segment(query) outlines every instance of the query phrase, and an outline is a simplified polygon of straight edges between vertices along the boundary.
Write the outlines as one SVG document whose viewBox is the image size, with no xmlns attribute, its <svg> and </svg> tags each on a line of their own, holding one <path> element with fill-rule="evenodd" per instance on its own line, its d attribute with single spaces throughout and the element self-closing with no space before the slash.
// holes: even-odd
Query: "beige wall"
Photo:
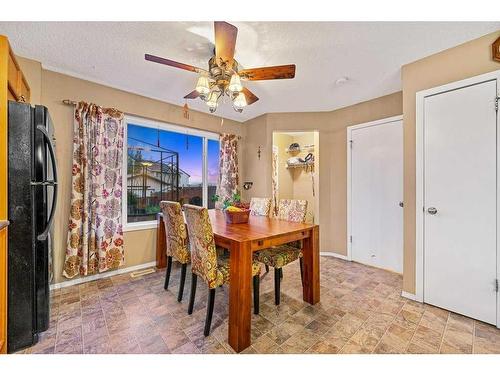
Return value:
<svg viewBox="0 0 500 375">
<path fill-rule="evenodd" d="M 182 107 L 151 99 L 87 81 L 42 69 L 39 63 L 20 58 L 20 63 L 27 76 L 32 92 L 41 93 L 33 96 L 33 103 L 40 103 L 48 107 L 55 127 L 56 145 L 56 155 L 59 171 L 60 181 L 59 185 L 60 197 L 58 202 L 54 225 L 54 270 L 55 282 L 66 281 L 62 276 L 62 270 L 66 245 L 67 226 L 69 217 L 69 209 L 71 190 L 72 140 L 73 124 L 72 120 L 73 108 L 62 103 L 62 99 L 81 100 L 95 103 L 107 107 L 113 107 L 121 110 L 129 114 L 166 122 L 214 132 L 229 132 L 245 137 L 245 127 L 240 123 L 226 119 L 222 128 L 220 118 L 196 111 L 191 111 L 189 120 L 184 119 Z M 124 267 L 128 267 L 154 261 L 155 257 L 156 233 L 155 229 L 125 232 L 125 252 L 126 262 Z"/>
<path fill-rule="evenodd" d="M 241 182 L 252 181 L 253 185 L 251 189 L 242 191 L 242 199 L 249 200 L 252 196 L 257 197 L 263 197 L 270 196 L 268 191 L 271 191 L 271 174 L 266 173 L 271 162 L 272 146 L 272 139 L 267 139 L 267 118 L 265 114 L 244 123 L 246 130 L 246 138 L 242 145 L 244 158 L 239 163 L 242 167 L 244 171 L 240 170 Z M 261 155 L 259 159 L 258 155 L 258 147 L 261 146 Z M 248 165 L 251 169 L 246 169 Z"/>
<path fill-rule="evenodd" d="M 403 290 L 411 293 L 415 293 L 415 190 L 415 151 L 416 147 L 415 130 L 416 92 L 500 69 L 500 64 L 492 60 L 491 43 L 500 36 L 500 31 L 493 33 L 409 64 L 402 67 L 404 142 L 404 252 L 403 277 Z"/>
<path fill-rule="evenodd" d="M 319 134 L 319 149 L 318 153 L 320 164 L 316 171 L 319 181 L 316 191 L 321 209 L 316 217 L 319 221 L 320 227 L 320 250 L 324 252 L 333 252 L 343 255 L 347 255 L 347 140 L 347 127 L 353 125 L 402 114 L 402 92 L 397 92 L 389 95 L 330 112 L 292 113 L 277 113 L 267 114 L 246 122 L 247 130 L 243 180 L 255 182 L 252 188 L 243 195 L 247 199 L 252 196 L 271 196 L 272 192 L 271 183 L 271 172 L 272 136 L 273 132 L 286 131 L 306 131 L 317 130 Z M 262 147 L 262 155 L 260 161 L 257 157 L 258 144 Z"/>
<path fill-rule="evenodd" d="M 286 161 L 289 155 L 285 151 L 288 146 L 293 142 L 293 137 L 285 133 L 273 133 L 273 146 L 276 146 L 278 149 L 278 160 L 277 164 L 278 174 L 278 199 L 293 198 L 294 190 L 293 181 L 291 173 L 286 169 Z"/>
</svg>

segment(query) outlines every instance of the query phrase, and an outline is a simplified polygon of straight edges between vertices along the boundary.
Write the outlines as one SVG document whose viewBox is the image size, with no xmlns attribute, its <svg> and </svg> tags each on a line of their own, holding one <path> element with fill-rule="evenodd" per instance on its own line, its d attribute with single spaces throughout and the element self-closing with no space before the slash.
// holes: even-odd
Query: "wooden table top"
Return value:
<svg viewBox="0 0 500 375">
<path fill-rule="evenodd" d="M 285 234 L 291 234 L 308 230 L 318 225 L 311 224 L 291 222 L 263 216 L 254 216 L 250 215 L 248 223 L 236 224 L 230 224 L 226 223 L 225 216 L 223 211 L 211 209 L 209 213 L 214 235 L 224 237 L 236 241 L 255 241 L 265 239 L 270 239 L 281 236 Z"/>
</svg>

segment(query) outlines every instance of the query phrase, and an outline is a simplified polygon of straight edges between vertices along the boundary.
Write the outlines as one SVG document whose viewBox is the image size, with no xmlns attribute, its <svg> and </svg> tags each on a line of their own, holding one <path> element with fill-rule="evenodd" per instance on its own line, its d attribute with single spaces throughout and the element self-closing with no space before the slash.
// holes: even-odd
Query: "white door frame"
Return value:
<svg viewBox="0 0 500 375">
<path fill-rule="evenodd" d="M 360 129 L 380 125 L 387 124 L 392 122 L 403 121 L 403 116 L 401 115 L 391 117 L 354 125 L 347 127 L 347 260 L 352 261 L 352 243 L 350 239 L 351 234 L 352 222 L 351 212 L 352 206 L 352 167 L 351 163 L 352 153 L 351 143 L 352 137 L 352 131 Z"/>
<path fill-rule="evenodd" d="M 500 70 L 495 71 L 425 90 L 416 93 L 416 202 L 415 206 L 416 216 L 416 240 L 415 247 L 416 251 L 415 278 L 415 301 L 424 302 L 424 294 L 423 296 L 424 285 L 424 190 L 424 101 L 426 97 L 447 92 L 497 79 L 497 96 L 500 96 Z M 500 241 L 497 240 L 497 279 L 500 275 Z M 497 181 L 497 218 L 499 218 L 500 212 L 500 185 Z M 500 328 L 500 300 L 498 292 L 497 295 L 497 327 Z M 497 175 L 500 176 L 500 153 L 497 151 Z M 500 132 L 497 131 L 497 147 L 500 147 Z M 497 236 L 500 235 L 500 220 L 497 220 Z M 499 111 L 497 111 L 497 129 L 500 124 L 500 120 Z M 495 98 L 492 98 L 492 106 L 495 106 Z"/>
</svg>

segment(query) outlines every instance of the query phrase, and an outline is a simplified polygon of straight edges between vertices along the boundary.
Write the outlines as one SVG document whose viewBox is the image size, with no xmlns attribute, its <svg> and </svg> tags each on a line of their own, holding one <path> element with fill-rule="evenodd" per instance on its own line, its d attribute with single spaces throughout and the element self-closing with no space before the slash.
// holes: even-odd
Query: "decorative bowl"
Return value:
<svg viewBox="0 0 500 375">
<path fill-rule="evenodd" d="M 224 210 L 225 217 L 226 221 L 226 223 L 231 224 L 235 224 L 248 223 L 249 219 L 250 212 L 249 208 L 241 211 L 232 211 Z"/>
</svg>

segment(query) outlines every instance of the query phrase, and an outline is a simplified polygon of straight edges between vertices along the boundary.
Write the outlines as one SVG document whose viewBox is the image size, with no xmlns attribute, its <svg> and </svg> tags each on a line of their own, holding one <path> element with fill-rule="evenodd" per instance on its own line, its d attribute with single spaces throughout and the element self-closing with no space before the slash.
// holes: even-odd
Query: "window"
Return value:
<svg viewBox="0 0 500 375">
<path fill-rule="evenodd" d="M 211 199 L 215 192 L 219 174 L 219 147 L 218 134 L 204 132 L 163 123 L 126 116 L 126 141 L 124 156 L 124 173 L 123 184 L 126 188 L 123 211 L 127 230 L 148 228 L 156 226 L 156 215 L 160 210 L 159 203 L 163 200 L 170 200 L 202 206 L 213 208 L 214 204 Z"/>
</svg>

